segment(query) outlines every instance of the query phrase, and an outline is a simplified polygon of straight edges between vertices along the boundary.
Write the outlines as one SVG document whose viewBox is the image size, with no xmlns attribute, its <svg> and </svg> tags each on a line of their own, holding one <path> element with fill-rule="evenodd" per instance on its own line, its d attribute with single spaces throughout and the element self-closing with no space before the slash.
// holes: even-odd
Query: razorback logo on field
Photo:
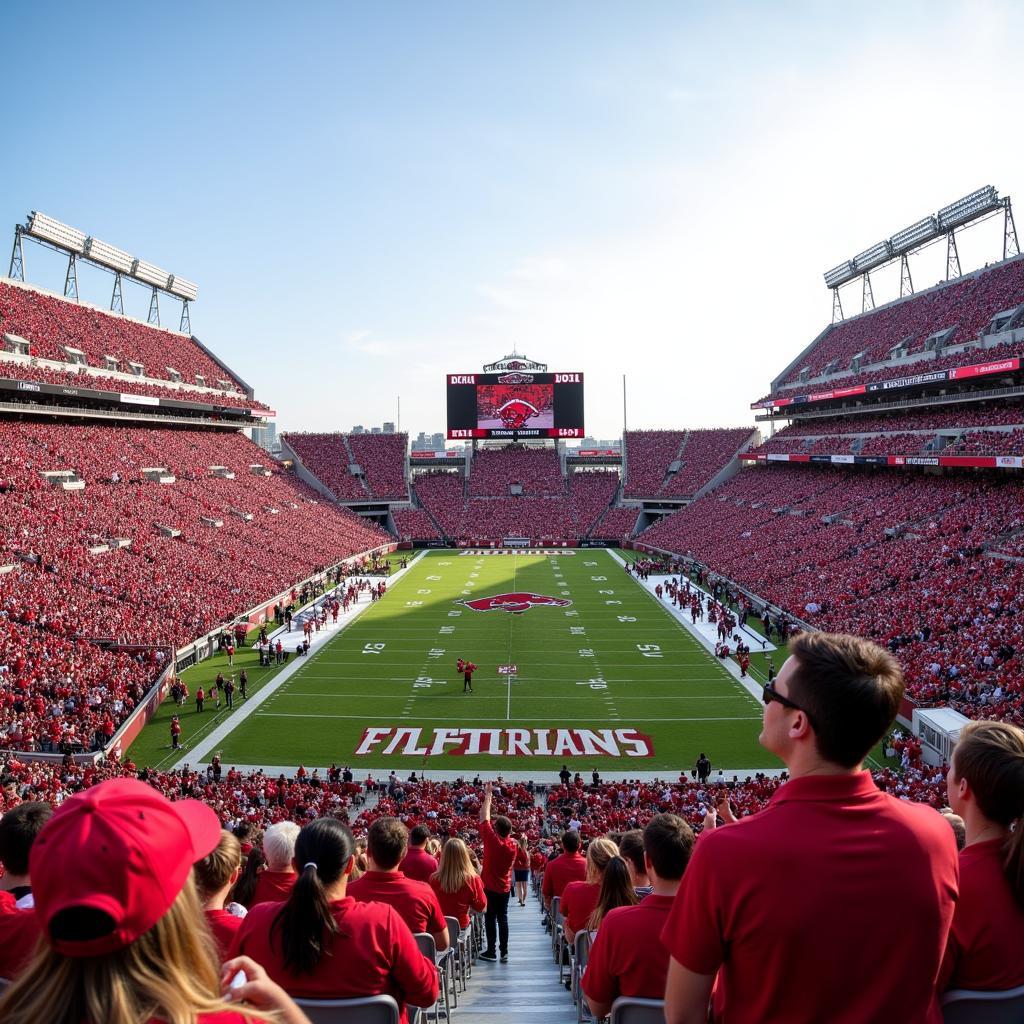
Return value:
<svg viewBox="0 0 1024 1024">
<path fill-rule="evenodd" d="M 456 602 L 477 611 L 504 610 L 511 613 L 519 614 L 534 606 L 568 607 L 572 604 L 571 600 L 527 592 L 518 592 L 498 595 Z"/>
</svg>

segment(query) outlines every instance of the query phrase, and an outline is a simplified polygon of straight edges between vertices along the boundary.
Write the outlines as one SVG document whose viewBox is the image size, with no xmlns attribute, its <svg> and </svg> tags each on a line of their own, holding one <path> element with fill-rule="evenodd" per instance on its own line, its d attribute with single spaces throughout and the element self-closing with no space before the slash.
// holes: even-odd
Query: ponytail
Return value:
<svg viewBox="0 0 1024 1024">
<path fill-rule="evenodd" d="M 302 866 L 287 901 L 275 917 L 271 927 L 271 939 L 278 930 L 285 969 L 297 975 L 313 973 L 338 929 L 326 891 L 341 878 L 354 850 L 354 841 L 348 827 L 335 818 L 321 818 L 305 826 L 300 832 L 295 845 L 295 861 Z"/>
<path fill-rule="evenodd" d="M 229 896 L 229 900 L 236 902 L 246 907 L 250 907 L 255 894 L 259 870 L 267 864 L 260 846 L 254 846 L 248 855 L 241 873 Z"/>
<path fill-rule="evenodd" d="M 620 907 L 636 905 L 638 902 L 626 862 L 621 856 L 616 855 L 608 861 L 602 874 L 598 901 L 587 922 L 588 931 L 596 931 L 604 917 L 610 910 Z"/>
<path fill-rule="evenodd" d="M 953 772 L 956 777 L 967 781 L 974 795 L 979 811 L 989 820 L 1010 831 L 1004 846 L 1004 873 L 1018 906 L 1024 911 L 1024 730 L 1007 722 L 974 721 L 964 727 L 953 753 Z"/>
</svg>

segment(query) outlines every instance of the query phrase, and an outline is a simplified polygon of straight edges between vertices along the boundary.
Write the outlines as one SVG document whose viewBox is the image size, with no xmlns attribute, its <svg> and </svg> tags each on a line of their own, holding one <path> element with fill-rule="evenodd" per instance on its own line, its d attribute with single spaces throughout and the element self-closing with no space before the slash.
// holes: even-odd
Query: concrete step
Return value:
<svg viewBox="0 0 1024 1024">
<path fill-rule="evenodd" d="M 538 903 L 531 893 L 526 906 L 521 908 L 514 899 L 509 906 L 509 964 L 476 961 L 466 994 L 460 995 L 459 1008 L 453 1013 L 453 1024 L 492 1024 L 499 1019 L 510 1024 L 520 1020 L 526 1024 L 575 1024 L 577 1016 L 570 994 L 558 981 L 558 970 L 550 950 L 550 936 L 542 926 Z"/>
</svg>

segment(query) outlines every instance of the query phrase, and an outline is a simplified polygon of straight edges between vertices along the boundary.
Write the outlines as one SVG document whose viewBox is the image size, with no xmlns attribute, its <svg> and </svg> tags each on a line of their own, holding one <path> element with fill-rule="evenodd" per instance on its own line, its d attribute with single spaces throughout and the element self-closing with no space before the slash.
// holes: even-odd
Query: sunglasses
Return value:
<svg viewBox="0 0 1024 1024">
<path fill-rule="evenodd" d="M 787 708 L 800 711 L 804 713 L 813 726 L 813 720 L 809 712 L 805 709 L 785 696 L 779 693 L 775 688 L 774 680 L 764 683 L 762 697 L 763 702 L 766 706 L 774 701 Z"/>
</svg>

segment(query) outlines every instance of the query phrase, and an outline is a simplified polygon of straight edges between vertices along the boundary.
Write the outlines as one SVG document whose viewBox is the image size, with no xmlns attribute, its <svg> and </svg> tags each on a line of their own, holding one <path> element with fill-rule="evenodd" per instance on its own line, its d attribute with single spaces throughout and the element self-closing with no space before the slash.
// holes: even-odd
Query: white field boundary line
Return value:
<svg viewBox="0 0 1024 1024">
<path fill-rule="evenodd" d="M 374 605 L 373 600 L 357 601 L 347 613 L 340 613 L 337 625 L 330 622 L 319 633 L 314 632 L 311 639 L 309 655 L 301 659 L 295 658 L 265 686 L 243 703 L 237 714 L 232 715 L 205 736 L 193 747 L 188 750 L 188 756 L 181 758 L 171 769 L 181 769 L 186 765 L 193 766 L 205 764 L 204 758 L 258 709 L 267 700 L 276 694 L 287 681 L 309 663 L 309 659 L 331 639 L 345 629 L 366 609 Z M 387 578 L 389 594 L 393 583 L 397 584 L 425 553 L 425 549 L 410 561 L 406 569 L 402 569 Z"/>
<path fill-rule="evenodd" d="M 644 581 L 638 580 L 633 573 L 625 574 L 642 590 L 648 594 L 651 600 L 658 604 L 667 615 L 674 619 L 704 647 L 714 659 L 714 647 L 718 636 L 711 637 L 711 624 L 706 622 L 693 624 L 687 615 L 673 604 L 658 598 L 654 591 L 655 585 L 672 577 L 664 576 Z M 749 674 L 745 678 L 741 676 L 739 666 L 731 659 L 715 659 L 736 682 L 760 703 L 763 688 L 752 680 Z M 625 560 L 611 549 L 605 549 L 607 553 L 624 570 L 626 564 Z M 764 652 L 777 649 L 772 644 L 768 643 Z M 708 597 L 707 592 L 701 591 Z M 702 626 L 707 630 L 705 634 Z"/>
</svg>

